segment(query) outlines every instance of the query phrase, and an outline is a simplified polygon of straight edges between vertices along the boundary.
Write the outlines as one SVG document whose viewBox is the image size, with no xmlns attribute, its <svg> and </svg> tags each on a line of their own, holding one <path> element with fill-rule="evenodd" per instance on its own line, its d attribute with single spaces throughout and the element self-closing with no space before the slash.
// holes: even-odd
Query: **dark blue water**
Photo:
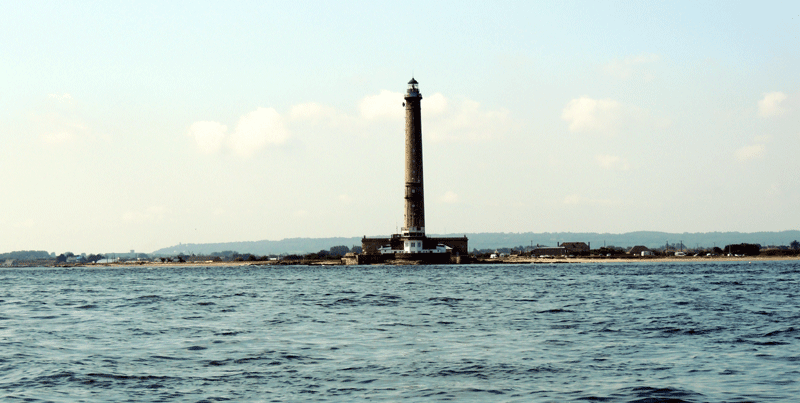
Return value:
<svg viewBox="0 0 800 403">
<path fill-rule="evenodd" d="M 482 266 L 330 267 L 99 268 L 75 269 L 47 268 L 0 270 L 0 400 L 23 402 L 176 401 L 181 402 L 250 401 L 518 401 L 704 402 L 793 401 L 800 395 L 800 262 L 757 262 L 707 264 L 599 264 Z"/>
</svg>

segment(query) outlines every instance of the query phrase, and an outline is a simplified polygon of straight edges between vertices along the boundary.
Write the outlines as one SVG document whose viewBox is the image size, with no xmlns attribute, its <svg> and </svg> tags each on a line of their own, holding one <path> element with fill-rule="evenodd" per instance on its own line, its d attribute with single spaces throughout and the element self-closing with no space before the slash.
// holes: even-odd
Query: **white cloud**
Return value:
<svg viewBox="0 0 800 403">
<path fill-rule="evenodd" d="M 63 93 L 65 94 L 48 94 L 48 98 L 53 99 L 60 101 L 65 101 L 67 102 L 72 100 L 73 99 L 71 95 L 67 93 Z"/>
<path fill-rule="evenodd" d="M 569 124 L 569 130 L 574 132 L 597 133 L 611 135 L 623 130 L 646 130 L 661 129 L 669 126 L 670 122 L 666 119 L 654 117 L 647 110 L 631 105 L 624 104 L 611 99 L 593 99 L 587 96 L 583 96 L 572 100 L 563 108 L 561 118 Z"/>
<path fill-rule="evenodd" d="M 778 116 L 783 114 L 786 110 L 781 104 L 787 97 L 787 95 L 781 92 L 772 92 L 764 94 L 764 98 L 758 101 L 758 112 L 759 116 L 764 117 Z"/>
<path fill-rule="evenodd" d="M 403 94 L 386 90 L 382 90 L 379 94 L 365 97 L 359 104 L 359 109 L 362 117 L 369 120 L 378 119 L 399 119 L 404 117 L 404 109 L 402 105 L 404 100 Z"/>
<path fill-rule="evenodd" d="M 209 121 L 201 121 L 193 123 L 189 129 L 188 136 L 192 137 L 200 151 L 206 153 L 214 153 L 218 151 L 225 145 L 236 153 L 243 156 L 250 156 L 261 149 L 269 145 L 278 145 L 284 143 L 289 138 L 289 132 L 285 127 L 282 117 L 272 108 L 259 108 L 241 117 L 240 118 L 235 130 L 227 135 L 227 127 L 217 122 Z"/>
<path fill-rule="evenodd" d="M 17 222 L 13 224 L 13 228 L 20 229 L 30 229 L 36 227 L 38 224 L 38 222 L 32 218 L 26 218 L 21 221 Z"/>
<path fill-rule="evenodd" d="M 423 131 L 427 137 L 434 141 L 465 140 L 478 140 L 494 138 L 507 129 L 509 124 L 508 111 L 503 109 L 493 111 L 484 109 L 479 103 L 472 100 L 466 99 L 455 105 L 441 93 L 436 93 L 423 98 L 422 104 L 423 124 Z M 368 121 L 373 120 L 386 119 L 403 120 L 405 114 L 403 106 L 404 94 L 383 90 L 380 94 L 365 97 L 359 104 L 359 109 L 361 118 Z"/>
<path fill-rule="evenodd" d="M 442 96 L 440 103 L 447 106 L 440 114 L 429 117 L 427 115 L 427 109 L 423 109 L 423 131 L 427 137 L 436 142 L 449 141 L 480 141 L 498 138 L 509 129 L 511 123 L 508 110 L 504 109 L 492 110 L 486 110 L 478 102 L 468 99 L 462 101 L 450 108 L 449 102 Z"/>
<path fill-rule="evenodd" d="M 599 166 L 602 168 L 610 170 L 628 170 L 629 166 L 628 162 L 618 156 L 608 155 L 596 155 L 595 159 Z"/>
<path fill-rule="evenodd" d="M 88 127 L 78 118 L 70 114 L 56 113 L 51 113 L 41 116 L 37 115 L 32 117 L 34 121 L 39 127 L 41 141 L 46 145 L 52 146 L 61 145 L 74 142 L 80 137 L 88 133 Z"/>
<path fill-rule="evenodd" d="M 607 199 L 596 199 L 574 194 L 566 196 L 563 203 L 569 205 L 585 205 L 604 206 L 608 206 L 614 204 L 611 200 Z"/>
<path fill-rule="evenodd" d="M 764 156 L 765 150 L 765 146 L 762 144 L 754 144 L 756 145 L 746 146 L 739 149 L 735 152 L 735 157 L 740 161 L 747 161 L 760 158 Z"/>
<path fill-rule="evenodd" d="M 41 110 L 30 114 L 30 119 L 34 126 L 34 130 L 37 134 L 42 143 L 48 146 L 62 146 L 76 141 L 87 136 L 90 132 L 89 128 L 82 117 L 79 109 L 71 95 L 66 94 L 47 94 L 48 101 L 43 106 Z"/>
<path fill-rule="evenodd" d="M 74 133 L 70 131 L 60 131 L 58 132 L 46 133 L 41 136 L 42 141 L 47 145 L 53 146 L 60 145 L 74 141 L 75 137 Z"/>
<path fill-rule="evenodd" d="M 656 54 L 639 54 L 641 55 L 630 56 L 622 60 L 615 60 L 604 66 L 605 72 L 611 75 L 619 78 L 626 79 L 636 76 L 640 77 L 646 81 L 649 81 L 653 79 L 653 75 L 649 73 L 640 71 L 644 65 L 654 63 L 660 60 L 660 56 Z"/>
<path fill-rule="evenodd" d="M 772 136 L 767 134 L 763 134 L 765 135 L 759 135 L 754 137 L 754 142 L 757 143 L 766 143 L 770 141 L 771 141 Z"/>
<path fill-rule="evenodd" d="M 291 122 L 300 123 L 307 122 L 316 125 L 323 125 L 328 127 L 337 128 L 343 127 L 352 128 L 357 124 L 354 118 L 339 111 L 333 107 L 313 102 L 296 105 L 292 107 L 288 116 Z"/>
<path fill-rule="evenodd" d="M 331 119 L 337 117 L 338 113 L 336 109 L 332 107 L 313 102 L 305 103 L 296 105 L 291 108 L 289 116 L 291 120 L 308 120 Z"/>
<path fill-rule="evenodd" d="M 284 143 L 289 136 L 288 132 L 284 126 L 282 117 L 272 108 L 260 108 L 241 117 L 235 130 L 228 139 L 228 146 L 237 153 L 244 156 L 249 156 L 267 145 L 275 145 Z"/>
<path fill-rule="evenodd" d="M 459 202 L 459 197 L 455 192 L 451 191 L 447 191 L 446 193 L 439 198 L 440 202 L 448 204 L 455 204 Z"/>
<path fill-rule="evenodd" d="M 441 115 L 447 111 L 448 103 L 447 99 L 440 93 L 436 93 L 423 99 L 422 107 L 424 108 L 426 116 L 431 117 Z"/>
<path fill-rule="evenodd" d="M 188 135 L 194 139 L 199 150 L 204 153 L 212 153 L 218 151 L 221 147 L 223 143 L 227 129 L 226 126 L 216 122 L 208 121 L 199 121 L 190 126 Z"/>
<path fill-rule="evenodd" d="M 380 94 L 365 97 L 358 103 L 358 116 L 349 115 L 330 106 L 314 102 L 303 103 L 293 106 L 284 117 L 272 108 L 260 108 L 241 117 L 235 129 L 231 131 L 222 123 L 211 121 L 196 121 L 189 127 L 187 135 L 193 139 L 198 150 L 203 153 L 211 154 L 227 149 L 244 156 L 249 156 L 266 146 L 284 144 L 294 132 L 320 133 L 319 129 L 312 126 L 323 126 L 347 133 L 373 133 L 374 125 L 382 125 L 386 119 L 396 120 L 398 130 L 403 130 L 404 109 L 402 105 L 403 94 L 384 90 Z M 510 128 L 509 112 L 504 109 L 488 110 L 475 101 L 467 99 L 455 104 L 440 93 L 436 93 L 423 100 L 423 133 L 432 141 L 474 141 L 498 138 Z"/>
<path fill-rule="evenodd" d="M 571 100 L 562 111 L 562 119 L 568 122 L 570 130 L 576 132 L 590 132 L 595 131 L 600 132 L 604 131 L 615 130 L 623 113 L 622 107 L 619 102 L 609 99 L 603 99 L 597 100 L 584 96 L 580 98 Z"/>
<path fill-rule="evenodd" d="M 135 223 L 150 222 L 162 219 L 167 210 L 164 206 L 152 206 L 142 211 L 136 211 L 130 210 L 126 212 L 122 215 L 122 221 L 129 223 Z"/>
</svg>

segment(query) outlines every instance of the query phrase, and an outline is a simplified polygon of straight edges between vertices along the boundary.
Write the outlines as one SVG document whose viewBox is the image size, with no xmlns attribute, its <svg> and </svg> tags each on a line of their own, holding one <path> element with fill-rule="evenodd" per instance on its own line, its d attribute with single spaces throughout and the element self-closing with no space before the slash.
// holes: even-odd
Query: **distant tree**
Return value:
<svg viewBox="0 0 800 403">
<path fill-rule="evenodd" d="M 88 262 L 92 262 L 92 263 L 96 262 L 101 259 L 103 259 L 106 257 L 100 254 L 91 254 L 86 257 L 86 258 Z"/>
<path fill-rule="evenodd" d="M 56 257 L 56 263 L 65 263 L 67 259 L 67 255 L 66 257 L 65 254 L 61 254 Z"/>
<path fill-rule="evenodd" d="M 218 252 L 214 252 L 209 255 L 212 256 L 217 256 L 224 257 L 228 258 L 235 257 L 235 255 L 238 255 L 238 252 L 228 250 L 226 251 Z"/>
<path fill-rule="evenodd" d="M 602 255 L 608 255 L 606 254 L 616 255 L 625 254 L 625 250 L 624 249 L 620 247 L 616 247 L 612 245 L 610 245 L 606 247 L 602 247 L 598 249 L 598 253 Z"/>
<path fill-rule="evenodd" d="M 800 249 L 800 242 L 799 242 L 796 240 L 790 243 L 791 250 L 792 249 L 796 250 Z"/>
<path fill-rule="evenodd" d="M 75 256 L 74 253 L 70 252 L 66 252 L 63 254 L 67 257 L 73 257 Z"/>
<path fill-rule="evenodd" d="M 353 246 L 350 248 L 350 252 L 357 254 L 361 254 L 363 251 L 361 246 L 355 245 L 357 246 Z"/>
<path fill-rule="evenodd" d="M 713 247 L 712 252 L 714 254 L 719 255 L 724 253 L 722 249 L 718 247 Z"/>
<path fill-rule="evenodd" d="M 51 254 L 45 251 L 35 251 L 31 250 L 29 251 L 17 251 L 5 253 L 0 253 L 0 259 L 28 260 L 49 259 L 57 257 L 54 253 Z"/>
<path fill-rule="evenodd" d="M 738 254 L 752 256 L 759 255 L 761 246 L 758 244 L 753 244 L 741 243 L 743 244 L 727 245 L 724 250 L 724 253 L 729 254 Z"/>
<path fill-rule="evenodd" d="M 330 248 L 329 251 L 329 255 L 332 256 L 343 256 L 349 252 L 350 252 L 350 249 L 346 246 L 342 245 L 338 245 L 340 246 L 335 246 Z"/>
</svg>

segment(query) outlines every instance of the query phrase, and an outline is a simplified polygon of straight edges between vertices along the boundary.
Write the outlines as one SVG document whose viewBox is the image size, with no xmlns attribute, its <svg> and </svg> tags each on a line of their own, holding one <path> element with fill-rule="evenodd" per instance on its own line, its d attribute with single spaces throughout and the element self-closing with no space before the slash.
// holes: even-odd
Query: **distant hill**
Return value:
<svg viewBox="0 0 800 403">
<path fill-rule="evenodd" d="M 663 246 L 667 243 L 674 244 L 683 243 L 687 248 L 702 247 L 724 246 L 729 244 L 750 243 L 765 245 L 789 245 L 794 239 L 800 239 L 800 231 L 762 232 L 751 233 L 731 232 L 685 233 L 673 233 L 650 231 L 638 231 L 620 234 L 600 233 L 486 233 L 466 234 L 470 239 L 470 249 L 491 249 L 504 247 L 539 245 L 555 246 L 559 243 L 566 242 L 587 242 L 594 249 L 604 246 L 630 247 L 640 245 L 650 248 L 657 248 Z"/>
<path fill-rule="evenodd" d="M 5 260 L 5 259 L 26 260 L 47 259 L 52 257 L 48 252 L 44 251 L 35 251 L 31 250 L 29 251 L 17 251 L 4 253 L 0 253 L 0 259 Z"/>
<path fill-rule="evenodd" d="M 302 254 L 327 250 L 334 246 L 344 245 L 349 247 L 356 246 L 361 246 L 361 237 L 355 237 L 351 238 L 336 237 L 332 238 L 290 238 L 276 241 L 263 240 L 259 241 L 192 244 L 181 244 L 156 250 L 151 254 L 162 255 L 175 255 L 179 253 L 202 255 L 207 255 L 215 252 L 232 251 L 240 253 L 250 253 L 255 255 L 286 254 Z"/>
<path fill-rule="evenodd" d="M 744 233 L 738 232 L 675 233 L 648 231 L 641 231 L 618 234 L 602 233 L 478 233 L 456 234 L 428 234 L 432 236 L 468 236 L 470 249 L 493 249 L 507 247 L 538 245 L 556 246 L 560 242 L 588 242 L 593 249 L 603 246 L 632 247 L 640 244 L 650 248 L 663 247 L 666 243 L 675 244 L 682 242 L 687 248 L 716 246 L 721 247 L 730 244 L 751 243 L 765 245 L 788 245 L 795 240 L 800 240 L 800 231 L 793 231 Z M 179 253 L 208 255 L 214 252 L 231 251 L 258 255 L 281 254 L 301 254 L 329 250 L 332 246 L 344 245 L 350 247 L 361 244 L 361 237 L 335 237 L 331 238 L 290 238 L 277 241 L 264 240 L 260 241 L 193 244 L 181 244 L 156 250 L 152 254 L 163 255 L 174 255 Z"/>
</svg>

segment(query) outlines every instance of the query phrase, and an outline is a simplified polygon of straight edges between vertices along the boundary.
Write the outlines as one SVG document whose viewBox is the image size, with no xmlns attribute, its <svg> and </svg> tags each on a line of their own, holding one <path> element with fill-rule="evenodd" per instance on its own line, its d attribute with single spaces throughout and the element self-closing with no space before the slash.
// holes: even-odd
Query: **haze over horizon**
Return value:
<svg viewBox="0 0 800 403">
<path fill-rule="evenodd" d="M 797 230 L 800 219 L 800 179 L 797 174 L 800 137 L 800 5 L 787 2 L 695 2 L 602 4 L 591 2 L 473 4 L 410 2 L 383 4 L 347 2 L 156 2 L 66 3 L 54 2 L 8 2 L 0 6 L 0 44 L 5 61 L 0 67 L 0 167 L 3 171 L 0 251 L 43 250 L 59 252 L 150 251 L 177 244 L 374 235 L 393 233 L 403 220 L 403 91 L 413 74 L 421 90 L 427 233 L 528 232 L 747 232 Z"/>
</svg>

